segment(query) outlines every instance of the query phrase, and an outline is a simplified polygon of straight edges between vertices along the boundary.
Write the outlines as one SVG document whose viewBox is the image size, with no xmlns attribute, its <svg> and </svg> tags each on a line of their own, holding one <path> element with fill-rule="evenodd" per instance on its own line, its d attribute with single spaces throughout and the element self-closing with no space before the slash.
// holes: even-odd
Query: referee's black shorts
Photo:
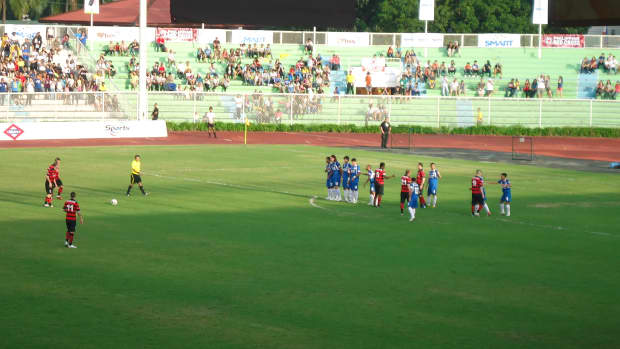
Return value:
<svg viewBox="0 0 620 349">
<path fill-rule="evenodd" d="M 403 203 L 408 202 L 409 200 L 409 192 L 401 192 L 400 195 L 400 202 Z"/>
<path fill-rule="evenodd" d="M 136 174 L 131 174 L 130 177 L 130 183 L 133 184 L 140 183 L 142 182 L 141 177 L 140 175 Z"/>
<path fill-rule="evenodd" d="M 482 194 L 478 194 L 472 193 L 472 205 L 476 205 L 477 204 L 483 206 L 484 204 L 484 200 Z"/>
</svg>

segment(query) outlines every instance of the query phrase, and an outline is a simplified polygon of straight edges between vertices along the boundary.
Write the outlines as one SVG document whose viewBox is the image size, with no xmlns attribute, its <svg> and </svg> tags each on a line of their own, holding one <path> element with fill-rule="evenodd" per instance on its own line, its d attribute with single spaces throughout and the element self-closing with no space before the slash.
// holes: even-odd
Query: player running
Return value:
<svg viewBox="0 0 620 349">
<path fill-rule="evenodd" d="M 375 170 L 375 189 L 376 193 L 374 202 L 372 206 L 379 208 L 381 203 L 382 197 L 384 194 L 384 186 L 385 180 L 395 177 L 395 175 L 387 176 L 385 169 L 385 163 L 381 161 L 379 168 Z"/>
<path fill-rule="evenodd" d="M 511 185 L 510 181 L 507 177 L 507 173 L 502 173 L 500 179 L 497 184 L 501 185 L 502 191 L 502 196 L 500 200 L 500 211 L 501 215 L 511 216 L 510 208 L 511 200 Z"/>
<path fill-rule="evenodd" d="M 415 220 L 416 208 L 417 210 L 418 204 L 418 197 L 422 194 L 419 186 L 416 181 L 411 181 L 410 186 L 409 193 L 409 197 L 408 210 L 410 214 L 410 218 L 409 221 L 411 222 Z"/>
<path fill-rule="evenodd" d="M 332 200 L 337 201 L 341 201 L 340 186 L 342 174 L 342 168 L 335 155 L 331 155 L 331 171 L 332 196 Z"/>
<path fill-rule="evenodd" d="M 410 188 L 412 181 L 411 176 L 410 178 L 411 170 L 407 169 L 404 174 L 401 178 L 401 185 L 400 202 L 400 206 L 401 216 L 404 215 L 404 208 L 410 198 Z"/>
<path fill-rule="evenodd" d="M 480 216 L 479 211 L 480 213 L 480 206 L 484 206 L 484 202 L 483 181 L 481 177 L 482 173 L 480 170 L 476 170 L 476 173 L 471 182 L 471 186 L 470 190 L 472 191 L 472 216 Z"/>
<path fill-rule="evenodd" d="M 59 181 L 58 174 L 56 164 L 58 160 L 54 160 L 56 161 L 50 165 L 47 170 L 45 177 L 45 186 L 46 196 L 44 202 L 44 207 L 53 207 L 53 191 L 57 184 L 58 179 Z"/>
<path fill-rule="evenodd" d="M 70 195 L 70 199 L 64 203 L 63 209 L 66 214 L 66 227 L 67 227 L 65 243 L 65 247 L 72 248 L 77 248 L 73 243 L 76 230 L 77 221 L 76 220 L 76 214 L 80 219 L 80 224 L 84 224 L 84 220 L 83 216 L 80 211 L 80 207 L 76 199 L 76 193 L 71 191 Z"/>
<path fill-rule="evenodd" d="M 342 185 L 343 189 L 344 199 L 346 202 L 350 202 L 349 176 L 350 166 L 349 160 L 349 156 L 344 156 L 343 160 L 342 169 Z"/>
<path fill-rule="evenodd" d="M 138 184 L 139 188 L 143 195 L 149 195 L 144 189 L 141 178 L 141 159 L 140 155 L 135 155 L 134 159 L 131 164 L 130 179 L 130 184 L 128 187 L 126 195 L 129 196 L 132 188 L 134 184 Z"/>
<path fill-rule="evenodd" d="M 423 165 L 420 161 L 418 164 L 418 170 L 416 178 L 416 181 L 419 186 L 420 192 L 422 192 L 425 184 L 426 182 L 425 174 L 423 169 Z M 422 194 L 423 195 L 419 195 L 420 205 L 421 208 L 426 208 L 426 202 L 424 199 L 424 195 Z"/>
<path fill-rule="evenodd" d="M 356 158 L 352 158 L 349 170 L 349 193 L 350 195 L 349 202 L 357 205 L 359 192 L 358 191 L 359 179 L 361 172 L 360 168 L 357 162 Z"/>
<path fill-rule="evenodd" d="M 368 204 L 370 206 L 374 205 L 375 196 L 376 192 L 375 183 L 375 174 L 370 164 L 369 163 L 366 167 L 366 169 L 367 173 L 364 175 L 368 176 L 367 180 L 364 184 L 365 187 L 367 185 L 366 184 L 370 183 L 370 200 Z"/>
<path fill-rule="evenodd" d="M 432 208 L 435 208 L 437 204 L 437 194 L 438 182 L 441 177 L 441 173 L 437 170 L 435 162 L 430 164 L 431 169 L 429 172 L 428 190 L 427 191 L 428 198 L 427 201 L 432 204 Z"/>
</svg>

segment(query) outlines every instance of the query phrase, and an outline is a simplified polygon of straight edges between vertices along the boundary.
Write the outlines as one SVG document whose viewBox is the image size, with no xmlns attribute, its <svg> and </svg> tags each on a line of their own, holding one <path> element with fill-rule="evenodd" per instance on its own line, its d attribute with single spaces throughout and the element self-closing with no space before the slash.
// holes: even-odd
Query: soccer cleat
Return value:
<svg viewBox="0 0 620 349">
<path fill-rule="evenodd" d="M 67 248 L 76 248 L 78 247 L 72 244 L 67 246 L 69 247 Z"/>
<path fill-rule="evenodd" d="M 475 214 L 474 212 L 474 216 L 479 217 L 480 217 L 480 214 L 476 212 Z"/>
<path fill-rule="evenodd" d="M 509 213 L 505 215 L 508 217 L 510 217 L 510 213 Z"/>
<path fill-rule="evenodd" d="M 145 192 L 144 195 L 144 196 L 148 196 L 149 194 L 149 192 Z"/>
<path fill-rule="evenodd" d="M 128 197 L 130 197 L 130 194 L 128 193 L 125 195 Z"/>
<path fill-rule="evenodd" d="M 491 216 L 492 215 L 491 212 L 487 212 L 487 216 Z"/>
<path fill-rule="evenodd" d="M 401 212 L 401 216 L 403 216 L 405 214 Z"/>
<path fill-rule="evenodd" d="M 61 195 L 57 195 L 56 198 L 56 199 L 61 200 L 62 200 L 62 199 Z"/>
<path fill-rule="evenodd" d="M 66 247 L 68 247 L 68 243 L 66 240 L 64 243 L 65 248 Z"/>
<path fill-rule="evenodd" d="M 46 207 L 50 207 L 51 206 L 47 203 L 46 203 L 42 206 Z"/>
<path fill-rule="evenodd" d="M 408 220 L 411 222 L 413 222 L 415 219 L 415 217 L 412 217 Z"/>
</svg>

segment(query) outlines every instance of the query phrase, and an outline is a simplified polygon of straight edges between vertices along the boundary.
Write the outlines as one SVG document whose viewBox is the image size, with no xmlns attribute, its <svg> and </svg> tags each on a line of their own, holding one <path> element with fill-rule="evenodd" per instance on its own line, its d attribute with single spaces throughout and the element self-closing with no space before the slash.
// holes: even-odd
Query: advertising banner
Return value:
<svg viewBox="0 0 620 349">
<path fill-rule="evenodd" d="M 163 37 L 165 41 L 170 42 L 192 42 L 196 40 L 197 36 L 197 30 L 190 28 L 156 28 L 156 38 Z"/>
<path fill-rule="evenodd" d="M 82 122 L 30 122 L 0 123 L 0 141 L 40 140 L 51 139 L 81 139 L 102 138 L 167 137 L 167 131 L 165 121 L 161 120 L 155 121 L 112 121 Z"/>
<path fill-rule="evenodd" d="M 239 44 L 243 43 L 248 44 L 273 44 L 273 31 L 253 30 L 233 30 L 232 33 L 231 43 L 235 44 Z"/>
<path fill-rule="evenodd" d="M 423 21 L 425 20 L 430 21 L 434 21 L 434 0 L 420 0 L 419 3 L 419 20 Z"/>
<path fill-rule="evenodd" d="M 362 58 L 361 62 L 362 64 L 362 70 L 367 71 L 373 72 L 377 72 L 384 71 L 386 67 L 386 63 L 385 58 L 381 57 L 374 57 L 372 58 Z"/>
<path fill-rule="evenodd" d="M 520 34 L 478 34 L 478 47 L 483 48 L 516 48 L 520 47 Z"/>
<path fill-rule="evenodd" d="M 198 29 L 198 35 L 197 39 L 199 43 L 205 45 L 210 44 L 217 38 L 220 42 L 222 44 L 226 43 L 226 30 L 216 29 Z"/>
<path fill-rule="evenodd" d="M 579 34 L 543 34 L 542 47 L 572 48 L 585 48 L 585 39 L 583 35 Z"/>
<path fill-rule="evenodd" d="M 401 47 L 406 48 L 417 48 L 421 47 L 426 48 L 438 48 L 443 47 L 443 34 L 437 33 L 402 33 L 401 36 Z"/>
<path fill-rule="evenodd" d="M 382 71 L 378 71 L 372 72 L 371 70 L 372 87 L 376 88 L 395 87 L 399 85 L 399 80 L 401 76 L 401 70 L 391 67 L 387 67 Z M 354 85 L 357 89 L 357 87 L 365 87 L 365 79 L 368 72 L 360 67 L 352 68 L 352 73 L 355 78 Z"/>
<path fill-rule="evenodd" d="M 40 33 L 44 46 L 46 43 L 46 27 L 43 25 L 25 25 L 5 24 L 5 32 L 9 37 L 9 38 L 17 40 L 22 44 L 27 37 L 31 41 L 35 37 L 37 33 Z"/>
<path fill-rule="evenodd" d="M 327 32 L 327 46 L 369 46 L 370 42 L 368 33 L 352 32 Z"/>
<path fill-rule="evenodd" d="M 89 30 L 89 39 L 98 42 L 122 42 L 120 41 L 130 42 L 135 40 L 139 40 L 139 27 L 106 27 L 96 26 Z M 155 28 L 146 28 L 147 37 L 147 41 L 151 42 L 155 41 Z"/>
</svg>

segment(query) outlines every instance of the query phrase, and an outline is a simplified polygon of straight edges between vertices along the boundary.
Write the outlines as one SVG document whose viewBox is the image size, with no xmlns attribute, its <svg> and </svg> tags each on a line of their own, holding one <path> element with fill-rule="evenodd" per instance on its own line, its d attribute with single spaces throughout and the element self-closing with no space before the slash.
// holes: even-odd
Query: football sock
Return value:
<svg viewBox="0 0 620 349">
<path fill-rule="evenodd" d="M 430 204 L 432 201 L 431 202 L 432 198 L 431 195 L 428 195 L 427 200 Z"/>
<path fill-rule="evenodd" d="M 66 232 L 66 241 L 68 244 L 70 237 L 70 232 Z"/>
<path fill-rule="evenodd" d="M 408 210 L 410 214 L 412 220 L 413 219 L 415 218 L 415 213 L 416 209 L 411 207 L 408 207 Z"/>
<path fill-rule="evenodd" d="M 127 194 L 129 195 L 132 188 L 132 186 L 129 186 L 127 190 Z"/>
<path fill-rule="evenodd" d="M 437 195 L 434 195 L 433 197 L 433 201 L 432 205 L 435 206 L 436 206 L 437 202 Z"/>
<path fill-rule="evenodd" d="M 501 214 L 504 214 L 505 212 L 504 208 L 504 204 L 503 203 L 499 203 L 501 204 L 499 205 Z"/>
<path fill-rule="evenodd" d="M 402 214 L 404 211 L 404 203 L 401 202 L 400 205 L 400 209 Z"/>
<path fill-rule="evenodd" d="M 146 194 L 144 188 L 141 186 L 139 187 L 141 192 L 143 193 L 141 194 Z"/>
<path fill-rule="evenodd" d="M 369 197 L 370 199 L 369 204 L 374 204 L 374 195 L 370 194 Z"/>
<path fill-rule="evenodd" d="M 490 210 L 486 202 L 484 204 L 484 208 L 487 213 L 490 213 Z"/>
<path fill-rule="evenodd" d="M 382 196 L 378 196 L 377 201 L 377 206 L 380 206 L 382 198 Z"/>
<path fill-rule="evenodd" d="M 61 195 L 63 191 L 63 187 L 60 187 L 58 190 L 58 195 Z"/>
<path fill-rule="evenodd" d="M 475 212 L 475 205 L 472 205 L 471 210 L 472 214 L 476 213 Z"/>
<path fill-rule="evenodd" d="M 510 213 L 510 204 L 506 204 L 506 213 L 509 217 Z"/>
<path fill-rule="evenodd" d="M 72 245 L 74 238 L 74 233 L 70 232 L 69 235 L 69 245 Z"/>
<path fill-rule="evenodd" d="M 478 213 L 480 209 L 479 203 L 478 205 L 477 203 L 474 207 L 475 213 Z"/>
</svg>

